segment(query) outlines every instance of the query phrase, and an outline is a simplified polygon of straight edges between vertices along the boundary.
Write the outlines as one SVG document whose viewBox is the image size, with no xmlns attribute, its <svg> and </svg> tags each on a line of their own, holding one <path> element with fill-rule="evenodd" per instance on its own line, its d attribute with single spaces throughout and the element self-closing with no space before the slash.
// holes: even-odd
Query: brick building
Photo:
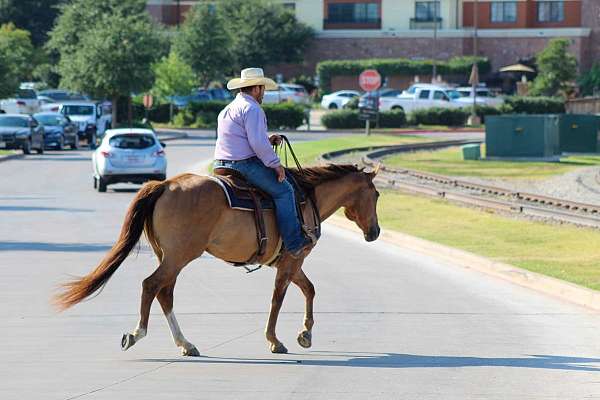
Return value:
<svg viewBox="0 0 600 400">
<path fill-rule="evenodd" d="M 294 10 L 297 18 L 315 29 L 317 36 L 302 65 L 284 66 L 287 73 L 313 73 L 317 62 L 330 59 L 390 58 L 401 57 L 419 59 L 428 58 L 445 59 L 455 56 L 474 54 L 474 25 L 478 27 L 477 44 L 478 54 L 490 58 L 494 71 L 502 66 L 531 58 L 544 47 L 551 38 L 562 37 L 571 40 L 571 50 L 578 60 L 582 70 L 588 69 L 594 60 L 600 59 L 600 0 L 364 0 L 275 0 Z M 148 0 L 148 11 L 160 22 L 173 25 L 183 20 L 185 12 L 197 1 L 171 0 Z M 219 0 L 206 0 L 215 3 Z"/>
</svg>

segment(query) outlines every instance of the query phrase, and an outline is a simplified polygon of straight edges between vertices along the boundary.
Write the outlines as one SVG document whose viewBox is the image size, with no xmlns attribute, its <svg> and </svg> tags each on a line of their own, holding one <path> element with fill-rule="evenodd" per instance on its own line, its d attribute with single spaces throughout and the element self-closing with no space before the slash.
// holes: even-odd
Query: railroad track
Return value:
<svg viewBox="0 0 600 400">
<path fill-rule="evenodd" d="M 407 169 L 398 169 L 387 167 L 382 163 L 381 159 L 392 154 L 403 152 L 441 148 L 481 142 L 469 140 L 434 142 L 392 146 L 367 147 L 342 150 L 322 155 L 322 161 L 330 162 L 335 158 L 350 153 L 363 152 L 362 161 L 364 165 L 375 167 L 378 163 L 382 172 L 377 178 L 378 182 L 399 190 L 423 194 L 428 196 L 444 198 L 451 201 L 499 211 L 515 213 L 579 225 L 600 228 L 600 206 L 561 199 L 536 194 L 510 190 L 489 185 L 482 185 L 442 175 Z"/>
</svg>

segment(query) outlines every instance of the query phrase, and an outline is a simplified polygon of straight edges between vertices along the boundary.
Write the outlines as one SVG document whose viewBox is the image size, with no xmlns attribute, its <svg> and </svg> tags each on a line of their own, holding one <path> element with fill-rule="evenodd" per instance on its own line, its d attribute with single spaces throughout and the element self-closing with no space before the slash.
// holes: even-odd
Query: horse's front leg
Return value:
<svg viewBox="0 0 600 400">
<path fill-rule="evenodd" d="M 304 326 L 304 330 L 300 331 L 297 338 L 299 345 L 305 348 L 310 348 L 312 344 L 312 335 L 311 331 L 314 324 L 313 313 L 313 302 L 315 294 L 314 286 L 301 269 L 299 269 L 292 279 L 293 283 L 300 288 L 304 295 L 306 300 L 305 305 Z"/>
<path fill-rule="evenodd" d="M 300 268 L 302 264 L 302 260 L 295 260 L 286 255 L 278 265 L 277 267 L 277 271 L 270 312 L 265 332 L 266 338 L 270 345 L 270 349 L 272 353 L 287 353 L 287 348 L 278 340 L 275 332 L 277 320 L 287 289 L 293 277 Z"/>
</svg>

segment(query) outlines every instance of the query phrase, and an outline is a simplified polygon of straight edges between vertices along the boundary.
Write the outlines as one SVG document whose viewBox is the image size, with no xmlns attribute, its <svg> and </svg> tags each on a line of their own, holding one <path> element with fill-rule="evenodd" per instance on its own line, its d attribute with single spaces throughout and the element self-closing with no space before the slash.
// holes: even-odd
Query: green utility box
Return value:
<svg viewBox="0 0 600 400">
<path fill-rule="evenodd" d="M 594 115 L 574 114 L 565 114 L 560 116 L 559 128 L 560 130 L 560 152 L 567 152 L 594 153 L 598 152 L 598 131 L 600 127 L 600 118 Z"/>
<path fill-rule="evenodd" d="M 501 116 L 486 116 L 486 158 L 532 158 L 555 159 L 560 155 L 559 138 L 559 115 L 505 115 Z"/>
<path fill-rule="evenodd" d="M 470 144 L 462 146 L 463 159 L 466 160 L 479 160 L 481 157 L 480 144 Z"/>
</svg>

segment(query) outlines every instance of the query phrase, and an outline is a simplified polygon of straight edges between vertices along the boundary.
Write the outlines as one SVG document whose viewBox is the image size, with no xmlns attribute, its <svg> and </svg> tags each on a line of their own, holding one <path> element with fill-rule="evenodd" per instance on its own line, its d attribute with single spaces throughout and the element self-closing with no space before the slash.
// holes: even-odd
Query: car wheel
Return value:
<svg viewBox="0 0 600 400">
<path fill-rule="evenodd" d="M 331 103 L 328 108 L 331 110 L 335 110 L 339 108 L 338 107 L 337 104 L 333 103 Z"/>
<path fill-rule="evenodd" d="M 405 110 L 401 107 L 399 106 L 395 106 L 390 109 L 393 111 L 403 111 Z"/>
<path fill-rule="evenodd" d="M 98 178 L 97 186 L 98 192 L 106 192 L 107 190 L 107 185 L 105 180 L 101 177 Z"/>
<path fill-rule="evenodd" d="M 29 140 L 27 141 L 26 141 L 22 148 L 23 153 L 27 155 L 31 154 L 31 141 Z"/>
<path fill-rule="evenodd" d="M 76 135 L 74 141 L 72 145 L 71 143 L 71 149 L 74 150 L 78 150 L 79 148 L 79 139 L 78 135 Z"/>
<path fill-rule="evenodd" d="M 96 135 L 95 133 L 88 137 L 88 143 L 89 147 L 91 150 L 95 150 L 96 148 Z"/>
<path fill-rule="evenodd" d="M 57 150 L 59 150 L 60 151 L 64 149 L 64 136 L 61 136 L 61 137 L 59 141 L 57 146 Z"/>
</svg>

